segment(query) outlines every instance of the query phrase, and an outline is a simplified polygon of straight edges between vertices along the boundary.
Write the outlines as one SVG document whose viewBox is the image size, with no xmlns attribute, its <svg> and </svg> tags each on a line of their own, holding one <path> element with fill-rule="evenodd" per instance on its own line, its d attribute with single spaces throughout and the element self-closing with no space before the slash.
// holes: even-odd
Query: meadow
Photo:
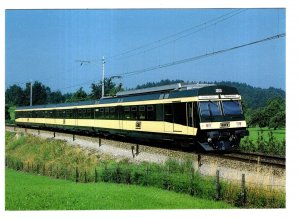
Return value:
<svg viewBox="0 0 300 218">
<path fill-rule="evenodd" d="M 85 184 L 62 180 L 15 171 L 10 169 L 6 169 L 5 178 L 5 209 L 8 210 L 106 210 L 151 209 L 205 209 L 228 208 L 235 208 L 224 202 L 218 202 L 210 200 L 195 198 L 189 195 L 176 193 L 152 187 L 147 187 L 132 185 L 105 183 L 93 183 Z"/>
<path fill-rule="evenodd" d="M 258 152 L 267 154 L 285 156 L 286 149 L 285 130 L 284 128 L 273 130 L 275 129 L 263 128 L 248 128 L 249 134 L 250 135 L 242 139 L 240 145 L 240 149 L 243 151 Z"/>
<path fill-rule="evenodd" d="M 138 164 L 132 162 L 128 159 L 120 160 L 116 160 L 110 156 L 67 144 L 65 141 L 49 139 L 43 139 L 28 135 L 6 132 L 5 163 L 8 171 L 8 168 L 38 175 L 48 176 L 50 180 L 55 183 L 58 181 L 63 183 L 59 187 L 69 186 L 80 187 L 90 187 L 95 190 L 98 185 L 102 187 L 112 183 L 125 184 L 123 187 L 134 188 L 138 186 L 147 193 L 155 192 L 150 190 L 158 189 L 164 191 L 186 195 L 190 195 L 194 198 L 201 201 L 205 199 L 216 205 L 210 208 L 224 207 L 219 205 L 218 201 L 214 201 L 216 196 L 216 183 L 215 178 L 202 176 L 194 171 L 192 160 L 187 160 L 180 162 L 171 159 L 163 164 L 158 164 L 143 162 Z M 259 187 L 247 187 L 247 200 L 244 204 L 240 197 L 241 193 L 240 184 L 231 183 L 224 181 L 220 181 L 220 191 L 219 202 L 226 202 L 230 205 L 239 207 L 264 208 L 280 208 L 285 207 L 285 195 L 284 191 L 269 190 Z M 46 182 L 47 186 L 38 188 L 38 184 L 44 184 L 41 180 L 37 184 L 28 182 L 28 187 L 24 187 L 19 190 L 19 195 L 9 191 L 10 184 L 14 184 L 15 190 L 22 186 L 23 179 L 13 178 L 14 181 L 6 184 L 7 194 L 7 202 L 17 202 L 23 191 L 26 199 L 20 200 L 23 204 L 31 204 L 35 201 L 30 199 L 36 196 L 44 196 L 45 199 L 37 202 L 40 208 L 49 208 L 45 204 L 55 200 L 51 197 L 59 198 L 60 193 L 63 197 L 64 192 L 61 188 L 55 193 L 45 191 L 54 189 L 50 182 Z M 65 193 L 71 200 L 73 197 L 71 188 L 70 193 Z M 27 190 L 34 189 L 37 188 L 31 195 Z M 91 203 L 89 209 L 94 209 Z M 116 198 L 117 202 L 123 200 Z M 175 208 L 179 205 L 174 206 L 168 208 Z M 110 205 L 105 208 L 110 210 Z M 127 209 L 133 209 L 129 205 Z M 66 196 L 65 201 L 69 201 Z M 41 194 L 37 193 L 40 189 Z M 39 178 L 48 178 L 40 176 Z M 74 206 L 73 209 L 79 208 Z M 91 200 L 95 199 L 91 196 Z M 116 203 L 120 205 L 122 202 Z M 186 208 L 190 207 L 186 204 Z"/>
</svg>

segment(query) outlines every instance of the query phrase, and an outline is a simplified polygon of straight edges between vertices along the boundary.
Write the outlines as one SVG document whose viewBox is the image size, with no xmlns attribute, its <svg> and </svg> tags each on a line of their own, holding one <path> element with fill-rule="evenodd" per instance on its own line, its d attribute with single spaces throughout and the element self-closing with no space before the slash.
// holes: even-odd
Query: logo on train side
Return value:
<svg viewBox="0 0 300 218">
<path fill-rule="evenodd" d="M 141 129 L 141 121 L 136 121 L 136 129 Z"/>
</svg>

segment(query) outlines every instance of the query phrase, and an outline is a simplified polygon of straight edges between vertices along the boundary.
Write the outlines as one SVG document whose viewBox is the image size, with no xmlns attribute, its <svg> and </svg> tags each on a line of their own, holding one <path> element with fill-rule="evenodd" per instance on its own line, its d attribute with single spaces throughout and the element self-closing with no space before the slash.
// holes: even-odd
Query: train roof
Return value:
<svg viewBox="0 0 300 218">
<path fill-rule="evenodd" d="M 239 94 L 237 89 L 233 87 L 221 85 L 211 84 L 186 84 L 178 83 L 164 86 L 133 90 L 119 92 L 113 97 L 105 97 L 98 100 L 82 101 L 78 102 L 66 103 L 39 105 L 31 106 L 17 107 L 16 110 L 27 109 L 49 108 L 60 107 L 66 107 L 91 105 L 102 104 L 118 103 L 139 101 L 156 100 L 168 99 L 172 99 L 204 95 L 208 95 L 225 94 L 223 95 Z"/>
</svg>

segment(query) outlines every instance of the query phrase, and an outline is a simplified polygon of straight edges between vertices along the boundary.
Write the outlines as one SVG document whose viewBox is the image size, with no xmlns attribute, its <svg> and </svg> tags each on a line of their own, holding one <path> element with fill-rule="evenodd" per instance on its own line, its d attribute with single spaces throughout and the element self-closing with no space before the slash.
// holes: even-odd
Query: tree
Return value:
<svg viewBox="0 0 300 218">
<path fill-rule="evenodd" d="M 112 80 L 112 78 L 105 78 L 104 83 L 104 87 L 105 95 L 103 96 L 112 96 L 116 95 L 117 92 L 125 90 L 122 87 L 122 83 L 121 83 L 118 85 L 115 84 Z M 91 86 L 91 91 L 90 98 L 93 99 L 98 99 L 102 97 L 102 81 L 98 82 L 100 83 L 92 83 Z"/>
<path fill-rule="evenodd" d="M 250 118 L 249 124 L 250 126 L 254 126 L 258 125 L 260 127 L 266 127 L 273 128 L 284 127 L 285 125 L 285 102 L 282 98 L 278 97 L 272 99 L 268 101 L 268 103 L 266 107 L 260 108 L 255 110 L 251 113 Z"/>
<path fill-rule="evenodd" d="M 47 101 L 49 104 L 54 103 L 64 103 L 66 99 L 65 98 L 60 91 L 52 92 L 50 91 L 47 96 L 47 98 L 48 96 Z"/>
<path fill-rule="evenodd" d="M 5 104 L 10 105 L 19 106 L 23 105 L 23 100 L 22 98 L 24 94 L 23 95 L 23 91 L 21 87 L 17 85 L 13 85 L 6 89 L 5 94 Z"/>
<path fill-rule="evenodd" d="M 83 101 L 88 99 L 88 95 L 87 94 L 83 89 L 83 87 L 80 87 L 73 95 L 69 101 L 67 102 L 70 102 Z"/>
</svg>

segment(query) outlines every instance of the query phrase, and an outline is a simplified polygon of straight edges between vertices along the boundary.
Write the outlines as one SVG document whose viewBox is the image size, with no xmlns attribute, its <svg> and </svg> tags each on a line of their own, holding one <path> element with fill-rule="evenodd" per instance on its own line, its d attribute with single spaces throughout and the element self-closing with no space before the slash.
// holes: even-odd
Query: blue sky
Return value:
<svg viewBox="0 0 300 218">
<path fill-rule="evenodd" d="M 71 92 L 83 87 L 88 91 L 91 82 L 101 79 L 101 59 L 103 55 L 106 59 L 105 70 L 106 76 L 111 76 L 148 68 L 228 48 L 247 43 L 285 32 L 285 9 L 250 9 L 246 10 L 230 9 L 170 9 L 110 10 L 6 10 L 5 53 L 6 75 L 5 88 L 15 83 L 23 87 L 25 82 L 38 80 L 47 85 L 53 90 L 60 90 L 64 93 Z M 201 59 L 195 61 L 124 77 L 114 80 L 118 83 L 122 82 L 125 87 L 132 88 L 139 84 L 166 79 L 179 79 L 191 81 L 230 81 L 243 82 L 256 87 L 267 88 L 271 86 L 285 90 L 285 37 L 279 39 L 268 41 L 221 54 Z M 81 64 L 75 60 L 90 60 L 90 64 Z M 217 23 L 211 21 L 218 18 Z"/>
</svg>

